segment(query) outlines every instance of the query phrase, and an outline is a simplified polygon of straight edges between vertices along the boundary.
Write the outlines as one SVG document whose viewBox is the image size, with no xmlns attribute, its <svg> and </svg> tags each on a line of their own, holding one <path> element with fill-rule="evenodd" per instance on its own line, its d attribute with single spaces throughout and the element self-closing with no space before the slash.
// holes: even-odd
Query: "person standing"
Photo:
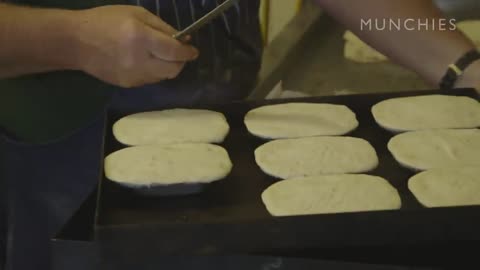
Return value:
<svg viewBox="0 0 480 270">
<path fill-rule="evenodd" d="M 178 106 L 186 106 L 204 103 L 219 103 L 244 99 L 253 88 L 261 64 L 262 44 L 259 28 L 259 0 L 241 0 L 223 16 L 191 36 L 189 43 L 182 43 L 171 38 L 172 34 L 188 25 L 218 5 L 221 0 L 16 0 L 0 4 L 0 106 L 0 127 L 17 140 L 35 143 L 54 141 L 68 136 L 87 125 L 108 106 L 113 109 L 127 109 L 142 103 L 145 109 Z M 441 14 L 430 0 L 397 0 L 393 1 L 375 0 L 315 0 L 320 6 L 374 47 L 395 61 L 416 72 L 434 86 L 438 86 L 449 66 L 467 52 L 474 49 L 474 44 L 458 31 L 361 31 L 361 19 L 392 17 L 406 19 L 413 17 L 442 18 Z M 17 233 L 25 232 L 39 239 L 48 239 L 74 211 L 86 196 L 85 192 L 96 183 L 63 182 L 58 179 L 41 179 L 47 182 L 36 190 L 22 190 L 20 210 L 24 219 L 15 221 Z M 15 262 L 19 269 L 48 269 L 48 240 L 19 244 L 26 249 L 19 251 L 26 259 Z M 476 61 L 470 65 L 454 84 L 458 87 L 470 86 L 480 89 L 480 62 Z M 30 220 L 29 213 L 45 219 Z M 30 183 L 13 183 L 27 187 Z"/>
</svg>

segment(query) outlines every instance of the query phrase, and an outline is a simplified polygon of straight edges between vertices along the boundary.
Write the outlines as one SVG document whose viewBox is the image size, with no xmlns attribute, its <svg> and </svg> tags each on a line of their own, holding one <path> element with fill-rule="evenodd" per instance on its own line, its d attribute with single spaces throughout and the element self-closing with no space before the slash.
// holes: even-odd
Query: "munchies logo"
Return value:
<svg viewBox="0 0 480 270">
<path fill-rule="evenodd" d="M 360 27 L 361 31 L 405 31 L 403 30 L 412 31 L 452 31 L 456 30 L 456 19 L 422 18 L 408 18 L 396 19 L 378 18 L 372 19 L 361 19 L 361 25 Z"/>
</svg>

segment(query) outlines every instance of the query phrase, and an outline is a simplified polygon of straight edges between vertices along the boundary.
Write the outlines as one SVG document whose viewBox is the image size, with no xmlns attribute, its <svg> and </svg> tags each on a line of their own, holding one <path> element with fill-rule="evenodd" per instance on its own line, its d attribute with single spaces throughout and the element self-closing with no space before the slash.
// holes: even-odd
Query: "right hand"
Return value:
<svg viewBox="0 0 480 270">
<path fill-rule="evenodd" d="M 198 50 L 191 46 L 180 42 L 171 37 L 177 31 L 156 16 L 141 7 L 117 5 L 119 6 L 105 6 L 77 12 L 79 21 L 76 37 L 79 42 L 76 58 L 78 68 L 91 75 L 103 81 L 125 88 L 129 88 L 175 78 L 182 70 L 186 62 L 194 60 L 198 57 Z"/>
</svg>

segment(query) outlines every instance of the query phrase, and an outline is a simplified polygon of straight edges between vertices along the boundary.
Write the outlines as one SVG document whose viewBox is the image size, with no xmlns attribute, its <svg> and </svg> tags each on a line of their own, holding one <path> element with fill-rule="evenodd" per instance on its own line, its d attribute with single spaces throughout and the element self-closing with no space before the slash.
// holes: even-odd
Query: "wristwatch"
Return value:
<svg viewBox="0 0 480 270">
<path fill-rule="evenodd" d="M 453 89 L 455 85 L 459 78 L 463 75 L 465 70 L 472 64 L 478 60 L 480 60 L 480 53 L 477 49 L 473 49 L 464 54 L 461 58 L 458 59 L 456 63 L 449 65 L 448 69 L 441 82 L 439 87 L 443 90 Z"/>
</svg>

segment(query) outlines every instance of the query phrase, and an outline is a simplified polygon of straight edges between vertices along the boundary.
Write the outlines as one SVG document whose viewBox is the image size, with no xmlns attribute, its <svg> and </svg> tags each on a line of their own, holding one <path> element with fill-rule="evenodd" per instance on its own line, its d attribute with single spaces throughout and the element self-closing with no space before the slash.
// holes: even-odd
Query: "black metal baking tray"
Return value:
<svg viewBox="0 0 480 270">
<path fill-rule="evenodd" d="M 434 270 L 434 268 L 399 266 L 384 264 L 372 264 L 332 261 L 282 257 L 258 256 L 241 255 L 213 256 L 165 256 L 145 257 L 133 259 L 124 257 L 116 258 L 112 261 L 91 264 L 85 263 L 85 259 L 80 256 L 69 256 L 68 255 L 55 263 L 51 269 L 54 270 L 106 270 L 158 269 L 189 270 L 193 269 L 200 270 L 248 270 L 252 269 L 265 270 L 309 270 L 313 269 L 328 270 Z M 64 254 L 64 250 L 58 250 Z"/>
<path fill-rule="evenodd" d="M 300 255 L 307 249 L 332 248 L 364 246 L 397 246 L 443 243 L 452 241 L 480 241 L 480 207 L 466 207 L 427 209 L 422 207 L 408 190 L 406 181 L 415 173 L 399 166 L 387 149 L 387 143 L 394 134 L 377 126 L 369 110 L 376 103 L 389 98 L 421 95 L 438 94 L 470 96 L 478 100 L 479 96 L 474 90 L 464 89 L 451 91 L 430 91 L 327 97 L 320 97 L 284 100 L 239 102 L 226 105 L 195 106 L 195 108 L 215 110 L 224 113 L 231 127 L 230 133 L 222 145 L 229 153 L 234 165 L 232 172 L 226 179 L 207 186 L 203 192 L 195 195 L 172 197 L 146 197 L 119 186 L 103 178 L 100 183 L 97 196 L 91 196 L 90 200 L 98 199 L 95 204 L 87 202 L 80 213 L 97 211 L 95 224 L 84 223 L 85 230 L 94 229 L 96 241 L 107 246 L 123 246 L 136 252 L 170 255 L 185 254 L 257 253 L 274 254 L 286 253 Z M 255 148 L 266 142 L 249 134 L 243 123 L 243 118 L 249 110 L 267 104 L 283 103 L 291 101 L 340 104 L 346 105 L 356 113 L 360 126 L 350 136 L 363 138 L 370 142 L 376 150 L 380 161 L 379 166 L 369 174 L 382 176 L 398 189 L 402 200 L 401 210 L 358 213 L 332 214 L 297 217 L 274 218 L 269 215 L 262 203 L 260 196 L 262 191 L 277 180 L 264 174 L 255 163 L 253 153 Z M 114 122 L 125 115 L 152 109 L 140 107 L 136 110 L 119 112 L 108 111 L 104 155 L 124 147 L 114 139 L 111 129 Z M 68 224 L 58 238 L 80 240 L 69 227 L 77 225 L 81 218 Z"/>
</svg>

